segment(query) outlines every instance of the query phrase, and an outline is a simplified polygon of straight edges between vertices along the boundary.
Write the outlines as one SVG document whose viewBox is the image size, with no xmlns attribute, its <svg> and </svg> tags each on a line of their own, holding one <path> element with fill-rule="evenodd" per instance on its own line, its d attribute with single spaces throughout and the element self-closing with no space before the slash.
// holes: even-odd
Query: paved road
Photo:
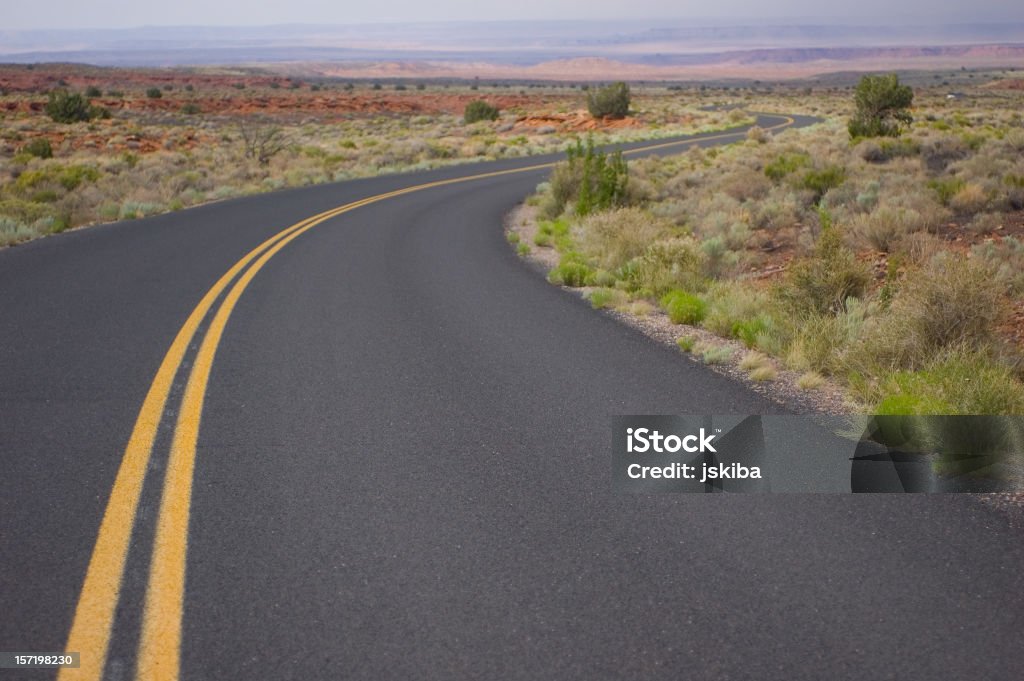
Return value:
<svg viewBox="0 0 1024 681">
<path fill-rule="evenodd" d="M 57 651 L 82 641 L 83 668 L 60 678 L 245 679 L 1018 679 L 1024 660 L 1024 554 L 1020 533 L 962 496 L 614 496 L 608 478 L 609 415 L 634 413 L 772 413 L 778 408 L 740 386 L 686 361 L 547 283 L 513 254 L 501 235 L 502 216 L 544 177 L 545 168 L 440 185 L 355 208 L 310 227 L 261 263 L 235 300 L 225 288 L 182 344 L 183 362 L 170 365 L 167 404 L 145 402 L 173 341 L 203 296 L 238 260 L 291 224 L 331 208 L 409 186 L 537 164 L 528 159 L 316 187 L 219 203 L 170 215 L 78 231 L 0 252 L 0 651 Z M 4 670 L 2 678 L 54 678 L 54 672 Z"/>
</svg>

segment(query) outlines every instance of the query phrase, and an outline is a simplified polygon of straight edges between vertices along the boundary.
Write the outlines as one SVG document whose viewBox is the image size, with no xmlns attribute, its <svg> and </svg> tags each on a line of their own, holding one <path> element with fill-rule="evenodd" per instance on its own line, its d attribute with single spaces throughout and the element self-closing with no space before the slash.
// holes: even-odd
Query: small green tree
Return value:
<svg viewBox="0 0 1024 681">
<path fill-rule="evenodd" d="M 485 120 L 496 120 L 500 113 L 498 108 L 482 100 L 473 100 L 466 105 L 464 112 L 464 120 L 467 124 Z"/>
<path fill-rule="evenodd" d="M 157 99 L 162 98 L 162 93 L 160 89 L 156 87 L 152 87 L 146 90 L 146 97 Z"/>
<path fill-rule="evenodd" d="M 630 103 L 630 89 L 626 83 L 619 81 L 608 86 L 588 91 L 587 99 L 589 113 L 596 118 L 608 118 L 619 119 L 623 118 L 628 114 Z"/>
<path fill-rule="evenodd" d="M 95 86 L 88 86 L 85 92 L 85 96 L 91 98 L 96 97 L 100 97 L 102 94 L 101 90 Z"/>
<path fill-rule="evenodd" d="M 910 124 L 913 119 L 909 112 L 913 99 L 913 91 L 909 86 L 901 85 L 896 74 L 886 75 L 864 75 L 855 89 L 856 110 L 848 125 L 849 134 L 853 137 L 899 136 L 901 124 Z"/>
<path fill-rule="evenodd" d="M 567 161 L 555 169 L 551 180 L 559 214 L 569 201 L 574 201 L 574 210 L 577 215 L 584 216 L 596 211 L 625 204 L 628 168 L 620 150 L 611 155 L 595 149 L 592 137 L 588 139 L 585 146 L 578 138 L 574 145 L 567 150 Z"/>
<path fill-rule="evenodd" d="M 92 116 L 92 111 L 88 100 L 80 94 L 68 92 L 67 90 L 56 90 L 49 93 L 45 111 L 57 123 L 70 123 L 90 120 Z"/>
</svg>

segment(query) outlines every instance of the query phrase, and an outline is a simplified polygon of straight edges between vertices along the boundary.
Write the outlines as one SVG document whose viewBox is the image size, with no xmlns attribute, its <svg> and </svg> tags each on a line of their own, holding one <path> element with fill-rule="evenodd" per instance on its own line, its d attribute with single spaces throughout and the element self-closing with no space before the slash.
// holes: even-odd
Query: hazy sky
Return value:
<svg viewBox="0 0 1024 681">
<path fill-rule="evenodd" d="M 132 0 L 49 0 L 40 3 L 15 0 L 0 0 L 3 18 L 0 30 L 35 28 L 118 28 L 148 25 L 260 25 L 290 23 L 340 23 L 528 19 L 723 18 L 733 23 L 764 17 L 806 17 L 848 23 L 877 23 L 889 20 L 901 23 L 953 23 L 965 21 L 1024 21 L 1024 3 L 1017 0 L 893 0 L 775 0 L 767 3 L 759 0 L 515 0 L 508 2 L 488 2 L 480 0 L 374 0 L 362 2 L 331 0 L 292 0 L 267 3 L 250 0 L 174 0 L 155 2 Z"/>
</svg>

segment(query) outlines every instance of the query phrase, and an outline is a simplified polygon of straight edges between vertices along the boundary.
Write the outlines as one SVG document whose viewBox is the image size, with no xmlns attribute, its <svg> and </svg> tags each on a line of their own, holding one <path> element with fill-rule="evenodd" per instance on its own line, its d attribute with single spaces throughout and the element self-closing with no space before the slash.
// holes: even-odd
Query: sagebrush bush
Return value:
<svg viewBox="0 0 1024 681">
<path fill-rule="evenodd" d="M 881 206 L 872 212 L 856 216 L 851 221 L 849 227 L 851 235 L 862 244 L 883 252 L 889 252 L 908 235 L 924 230 L 925 220 L 916 210 L 891 206 Z"/>
<path fill-rule="evenodd" d="M 996 241 L 987 241 L 972 247 L 972 256 L 985 263 L 993 274 L 993 280 L 1005 289 L 1010 295 L 1019 296 L 1024 294 L 1024 242 L 1012 236 Z"/>
</svg>

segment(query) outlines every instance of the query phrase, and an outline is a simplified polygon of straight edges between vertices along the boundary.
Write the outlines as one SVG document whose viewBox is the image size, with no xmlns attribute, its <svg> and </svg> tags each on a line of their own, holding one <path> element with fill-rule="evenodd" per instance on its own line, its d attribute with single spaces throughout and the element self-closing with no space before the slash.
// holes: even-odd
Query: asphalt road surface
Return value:
<svg viewBox="0 0 1024 681">
<path fill-rule="evenodd" d="M 503 237 L 502 218 L 549 172 L 547 168 L 496 174 L 555 160 L 531 158 L 333 184 L 217 203 L 169 215 L 71 232 L 0 252 L 0 652 L 80 651 L 82 667 L 61 671 L 60 679 L 846 679 L 1019 679 L 1024 665 L 1024 560 L 1021 533 L 965 496 L 741 495 L 620 495 L 610 491 L 610 416 L 618 414 L 774 414 L 780 408 L 735 383 L 695 365 L 558 289 L 517 258 Z M 660 148 L 649 153 L 677 153 L 691 144 L 715 145 L 742 138 L 742 131 Z M 438 183 L 301 222 L 336 207 L 426 183 Z M 56 670 L 4 670 L 0 678 L 56 678 Z M 775 116 L 762 119 L 763 128 L 814 122 Z"/>
</svg>

